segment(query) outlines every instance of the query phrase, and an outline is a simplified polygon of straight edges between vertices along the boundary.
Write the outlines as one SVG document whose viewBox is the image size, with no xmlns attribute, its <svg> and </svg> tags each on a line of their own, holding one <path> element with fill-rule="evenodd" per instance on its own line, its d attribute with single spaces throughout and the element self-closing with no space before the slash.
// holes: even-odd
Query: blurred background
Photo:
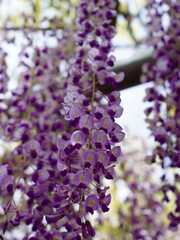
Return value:
<svg viewBox="0 0 180 240">
<path fill-rule="evenodd" d="M 150 166 L 145 163 L 144 159 L 152 150 L 155 143 L 151 137 L 146 124 L 144 111 L 147 106 L 143 101 L 147 86 L 151 86 L 151 83 L 140 84 L 141 67 L 144 63 L 152 61 L 153 50 L 148 41 L 148 30 L 145 24 L 148 19 L 145 0 L 121 0 L 117 1 L 118 18 L 113 19 L 113 25 L 116 25 L 117 33 L 112 42 L 115 48 L 113 54 L 117 60 L 116 64 L 114 68 L 116 72 L 124 70 L 128 77 L 119 85 L 124 113 L 118 122 L 123 128 L 126 133 L 126 138 L 122 146 L 122 156 L 119 160 L 119 164 L 116 169 L 116 180 L 110 182 L 111 188 L 110 192 L 113 196 L 110 211 L 102 216 L 97 215 L 93 216 L 94 225 L 98 232 L 95 239 L 130 240 L 138 239 L 151 240 L 180 240 L 178 233 L 173 233 L 167 230 L 168 222 L 166 215 L 173 204 L 174 198 L 170 195 L 171 201 L 167 204 L 161 204 L 162 195 L 158 190 L 161 183 L 162 169 L 157 166 Z M 8 67 L 7 73 L 9 78 L 8 85 L 8 90 L 6 94 L 0 94 L 0 99 L 6 98 L 11 99 L 11 91 L 17 86 L 19 77 L 23 70 L 23 66 L 19 67 L 20 61 L 20 57 L 23 53 L 23 47 L 26 43 L 26 32 L 30 32 L 33 37 L 33 44 L 38 46 L 45 43 L 52 47 L 57 46 L 58 43 L 54 37 L 57 34 L 61 35 L 61 30 L 64 26 L 73 24 L 75 17 L 75 7 L 79 0 L 0 0 L 0 44 L 8 53 L 6 59 Z M 104 94 L 108 94 L 109 86 L 105 86 L 101 90 Z M 1 142 L 1 147 L 0 151 L 2 157 L 5 143 Z M 13 233 L 19 237 L 24 234 L 19 230 Z M 164 16 L 164 25 L 168 24 L 168 16 Z"/>
</svg>

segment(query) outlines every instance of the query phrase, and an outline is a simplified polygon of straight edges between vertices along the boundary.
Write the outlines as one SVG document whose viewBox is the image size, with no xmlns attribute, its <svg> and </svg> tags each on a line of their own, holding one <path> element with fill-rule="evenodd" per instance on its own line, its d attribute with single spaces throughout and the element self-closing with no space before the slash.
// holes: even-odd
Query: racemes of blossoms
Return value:
<svg viewBox="0 0 180 240">
<path fill-rule="evenodd" d="M 117 240 L 140 240 L 138 239 L 147 240 L 169 240 L 173 239 L 178 240 L 179 231 L 174 233 L 168 229 L 168 223 L 165 216 L 168 209 L 169 208 L 162 203 L 162 191 L 158 191 L 162 183 L 159 174 L 160 167 L 156 165 L 150 165 L 145 163 L 144 160 L 150 148 L 147 144 L 146 140 L 140 137 L 131 135 L 128 131 L 126 138 L 122 144 L 122 153 L 119 159 L 120 164 L 116 169 L 116 176 L 110 186 L 112 197 L 112 199 L 109 212 L 105 215 L 98 215 L 96 220 L 97 228 L 97 239 L 110 240 L 108 239 Z"/>
<path fill-rule="evenodd" d="M 115 33 L 115 29 L 111 24 L 111 19 L 116 16 L 116 2 L 112 0 L 105 0 L 101 1 L 95 0 L 88 1 L 80 0 L 76 7 L 76 17 L 72 26 L 68 26 L 60 30 L 44 33 L 42 46 L 38 46 L 36 37 L 32 29 L 24 31 L 24 42 L 19 56 L 20 60 L 19 66 L 21 70 L 18 81 L 18 86 L 11 91 L 12 100 L 2 97 L 0 108 L 1 126 L 0 135 L 2 140 L 7 143 L 15 143 L 14 147 L 5 151 L 1 158 L 0 192 L 3 198 L 2 213 L 0 217 L 0 225 L 3 235 L 18 227 L 23 229 L 24 235 L 22 240 L 91 239 L 95 236 L 95 231 L 88 217 L 96 211 L 101 212 L 108 212 L 111 196 L 108 192 L 109 187 L 102 186 L 102 178 L 113 179 L 114 175 L 114 168 L 121 151 L 120 147 L 115 144 L 120 143 L 124 137 L 121 126 L 115 123 L 115 119 L 120 117 L 123 111 L 120 105 L 120 93 L 116 91 L 112 92 L 104 102 L 104 97 L 97 89 L 97 84 L 111 83 L 115 89 L 124 77 L 123 73 L 116 74 L 109 69 L 114 65 L 115 59 L 110 53 L 113 49 L 111 40 Z M 55 47 L 50 47 L 46 38 L 53 37 L 57 43 Z M 15 195 L 18 191 L 22 199 L 17 203 Z M 59 27 L 55 20 L 54 29 Z"/>
<path fill-rule="evenodd" d="M 90 239 L 95 236 L 95 231 L 87 218 L 87 214 L 93 214 L 95 210 L 100 211 L 107 212 L 112 197 L 107 192 L 107 188 L 101 188 L 101 182 L 103 176 L 108 179 L 113 179 L 115 162 L 120 154 L 120 147 L 115 147 L 115 143 L 123 141 L 124 135 L 121 127 L 115 123 L 114 119 L 121 116 L 123 108 L 119 105 L 120 101 L 120 97 L 119 93 L 115 91 L 109 96 L 107 105 L 101 103 L 102 99 L 102 95 L 97 92 L 96 83 L 104 84 L 105 83 L 112 83 L 115 88 L 119 81 L 123 80 L 123 74 L 116 75 L 108 68 L 113 66 L 115 58 L 108 55 L 112 48 L 110 40 L 114 35 L 114 28 L 110 26 L 111 18 L 116 14 L 114 10 L 115 6 L 115 1 L 80 1 L 77 7 L 76 32 L 74 36 L 74 40 L 77 46 L 76 54 L 69 60 L 71 64 L 69 71 L 70 76 L 67 86 L 66 96 L 64 98 L 62 113 L 67 123 L 67 133 L 62 138 L 58 139 L 57 145 L 58 151 L 58 159 L 57 166 L 62 178 L 62 182 L 57 187 L 61 197 L 58 199 L 56 207 L 58 212 L 63 216 L 65 223 L 69 225 L 69 228 L 75 239 L 80 230 L 84 239 Z M 62 226 L 65 226 L 62 221 Z M 74 222 L 76 218 L 76 225 Z"/>
<path fill-rule="evenodd" d="M 7 66 L 5 58 L 6 58 L 7 54 L 1 46 L 0 49 L 0 94 L 5 93 L 7 89 L 8 77 L 6 70 L 7 72 Z"/>
<path fill-rule="evenodd" d="M 142 78 L 144 82 L 154 81 L 152 87 L 146 89 L 147 94 L 144 100 L 150 103 L 150 106 L 145 111 L 150 129 L 157 143 L 152 155 L 147 157 L 147 160 L 153 163 L 155 162 L 159 162 L 164 170 L 164 174 L 162 178 L 164 182 L 162 189 L 164 193 L 164 200 L 169 202 L 169 196 L 168 192 L 174 193 L 175 197 L 175 208 L 169 213 L 168 217 L 170 221 L 169 228 L 176 231 L 180 222 L 180 198 L 179 185 L 180 174 L 179 170 L 180 166 L 180 70 L 180 57 L 179 59 L 180 51 L 180 1 L 156 1 L 148 0 L 149 14 L 149 26 L 152 37 L 149 41 L 154 47 L 154 56 L 155 60 L 154 65 L 146 64 L 143 68 L 143 74 Z M 164 21 L 165 17 L 168 21 Z M 171 177 L 171 181 L 167 180 Z"/>
</svg>

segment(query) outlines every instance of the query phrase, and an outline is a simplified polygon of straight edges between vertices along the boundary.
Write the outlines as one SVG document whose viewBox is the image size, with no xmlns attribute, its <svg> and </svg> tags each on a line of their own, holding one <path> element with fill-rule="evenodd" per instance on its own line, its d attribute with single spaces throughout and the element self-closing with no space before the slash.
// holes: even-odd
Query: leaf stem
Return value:
<svg viewBox="0 0 180 240">
<path fill-rule="evenodd" d="M 79 214 L 81 210 L 81 206 L 84 194 L 84 187 L 81 194 L 81 197 L 79 207 Z"/>
<path fill-rule="evenodd" d="M 92 100 L 92 114 L 94 110 L 94 106 L 95 92 L 95 75 L 93 75 L 93 87 Z"/>
</svg>

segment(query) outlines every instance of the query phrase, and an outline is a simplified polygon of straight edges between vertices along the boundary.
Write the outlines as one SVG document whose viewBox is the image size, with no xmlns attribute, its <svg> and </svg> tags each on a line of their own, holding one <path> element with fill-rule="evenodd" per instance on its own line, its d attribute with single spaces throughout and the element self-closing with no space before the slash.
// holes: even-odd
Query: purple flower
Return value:
<svg viewBox="0 0 180 240">
<path fill-rule="evenodd" d="M 74 182 L 77 186 L 82 188 L 86 188 L 90 181 L 91 181 L 92 177 L 92 172 L 83 170 L 81 170 L 77 172 L 74 176 Z"/>
<path fill-rule="evenodd" d="M 93 135 L 91 139 L 92 143 L 94 143 L 97 149 L 98 148 L 102 148 L 102 146 L 104 146 L 107 142 L 107 137 L 106 133 L 102 130 L 98 130 L 100 131 L 96 131 Z"/>
<path fill-rule="evenodd" d="M 27 152 L 29 152 L 32 158 L 36 158 L 40 149 L 40 145 L 38 141 L 34 140 L 30 140 L 27 144 Z"/>
<path fill-rule="evenodd" d="M 85 150 L 83 153 L 81 158 L 83 163 L 84 163 L 84 167 L 87 167 L 94 166 L 97 160 L 97 153 L 93 150 L 88 149 L 90 150 Z"/>
<path fill-rule="evenodd" d="M 99 50 L 98 49 L 94 47 L 93 49 L 92 47 L 88 53 L 88 58 L 91 60 L 92 64 L 95 60 L 95 58 L 98 54 L 99 56 Z"/>
<path fill-rule="evenodd" d="M 115 60 L 116 60 L 114 56 L 110 56 L 107 62 L 108 66 L 113 67 L 114 65 Z"/>
<path fill-rule="evenodd" d="M 2 197 L 3 195 L 6 196 L 7 194 L 11 194 L 13 191 L 14 182 L 11 176 L 12 171 L 9 165 L 7 164 L 0 166 L 0 184 L 2 192 Z"/>
<path fill-rule="evenodd" d="M 82 131 L 86 133 L 87 132 L 88 134 L 89 130 L 91 130 L 93 127 L 94 123 L 92 117 L 88 115 L 85 115 L 81 117 L 79 121 L 79 126 L 82 130 Z"/>
<path fill-rule="evenodd" d="M 125 74 L 122 72 L 121 72 L 117 74 L 116 79 L 117 84 L 118 83 L 122 81 L 123 81 Z"/>
<path fill-rule="evenodd" d="M 123 112 L 123 108 L 121 106 L 117 105 L 113 105 L 109 107 L 108 112 L 111 117 L 116 118 L 120 117 L 121 116 Z"/>
<path fill-rule="evenodd" d="M 59 213 L 58 215 L 46 215 L 46 221 L 49 223 L 55 223 L 62 217 Z"/>
<path fill-rule="evenodd" d="M 70 119 L 73 120 L 81 116 L 82 116 L 83 113 L 82 112 L 81 108 L 80 108 L 76 106 L 72 106 L 70 109 L 69 114 Z"/>
<path fill-rule="evenodd" d="M 118 130 L 114 130 L 109 134 L 111 138 L 111 141 L 115 143 L 116 142 L 120 142 L 124 139 L 125 135 L 124 132 Z"/>
<path fill-rule="evenodd" d="M 58 149 L 58 159 L 61 160 L 65 159 L 67 156 L 64 150 L 60 149 L 59 151 Z"/>
<path fill-rule="evenodd" d="M 170 65 L 171 67 L 170 63 L 171 65 L 172 59 L 168 56 L 163 56 L 159 58 L 157 63 L 155 67 L 156 70 L 163 73 L 167 73 L 171 70 Z"/>
<path fill-rule="evenodd" d="M 106 81 L 107 75 L 107 71 L 106 70 L 102 70 L 101 72 L 100 70 L 97 76 L 98 81 L 102 86 Z"/>
<path fill-rule="evenodd" d="M 94 237 L 95 235 L 95 231 L 91 224 L 87 219 L 85 223 L 85 224 L 88 232 L 90 236 Z"/>
<path fill-rule="evenodd" d="M 113 122 L 109 116 L 106 117 L 102 119 L 101 120 L 99 123 L 99 127 L 107 133 L 107 132 L 111 132 L 113 128 L 113 124 L 114 126 Z"/>
<path fill-rule="evenodd" d="M 62 139 L 58 139 L 57 142 L 57 148 L 61 150 L 65 150 L 63 149 L 67 148 L 68 144 L 69 146 L 68 142 Z"/>
<path fill-rule="evenodd" d="M 67 174 L 67 173 L 69 169 L 68 165 L 62 161 L 58 161 L 57 164 L 57 168 L 63 177 L 64 176 Z"/>
<path fill-rule="evenodd" d="M 49 172 L 45 169 L 42 169 L 38 170 L 38 182 L 42 184 L 42 183 L 46 182 L 49 178 L 50 176 Z"/>
<path fill-rule="evenodd" d="M 101 206 L 103 212 L 105 212 L 109 211 L 108 205 L 110 204 L 111 200 L 111 195 L 109 194 L 103 198 L 100 202 Z"/>
<path fill-rule="evenodd" d="M 95 213 L 93 212 L 98 209 L 98 205 L 99 203 L 98 199 L 95 194 L 91 194 L 93 195 L 90 195 L 86 198 L 85 203 L 85 205 L 86 211 L 91 213 L 91 214 Z"/>
<path fill-rule="evenodd" d="M 111 148 L 111 152 L 115 157 L 119 157 L 121 152 L 121 150 L 120 146 L 118 146 L 114 147 L 112 150 Z"/>
<path fill-rule="evenodd" d="M 95 110 L 94 116 L 99 120 L 103 117 L 104 111 L 104 109 L 100 107 L 96 107 Z"/>
<path fill-rule="evenodd" d="M 116 146 L 118 147 L 113 147 L 115 148 L 111 149 L 109 156 L 110 156 L 110 161 L 112 161 L 112 162 L 117 160 L 117 157 L 119 157 L 121 153 L 121 149 L 120 146 Z"/>
<path fill-rule="evenodd" d="M 109 101 L 111 105 L 115 105 L 113 104 L 117 105 L 120 104 L 120 92 L 118 91 L 112 91 L 114 92 L 110 93 L 109 97 Z"/>
<path fill-rule="evenodd" d="M 77 91 L 77 88 L 73 89 L 69 89 L 71 87 L 68 87 L 69 90 L 67 93 L 66 97 L 64 99 L 65 104 L 66 103 L 73 102 L 71 103 L 76 102 L 74 101 L 78 98 L 79 94 Z"/>
<path fill-rule="evenodd" d="M 109 158 L 107 154 L 103 151 L 98 151 L 97 154 L 97 162 L 104 166 L 107 166 L 109 163 Z"/>
<path fill-rule="evenodd" d="M 114 175 L 114 169 L 115 165 L 111 166 L 108 168 L 104 170 L 104 175 L 106 179 L 113 179 Z"/>
<path fill-rule="evenodd" d="M 70 140 L 72 145 L 74 146 L 78 149 L 79 149 L 85 144 L 86 138 L 85 134 L 81 131 L 79 130 L 78 130 L 74 132 L 73 133 L 71 136 Z"/>
</svg>

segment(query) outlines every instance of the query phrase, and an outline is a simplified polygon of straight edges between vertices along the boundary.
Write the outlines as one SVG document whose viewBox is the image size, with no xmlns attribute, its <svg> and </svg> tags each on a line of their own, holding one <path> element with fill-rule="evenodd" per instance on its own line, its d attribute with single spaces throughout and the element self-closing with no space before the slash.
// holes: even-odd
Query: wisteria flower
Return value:
<svg viewBox="0 0 180 240">
<path fill-rule="evenodd" d="M 81 131 L 79 130 L 76 131 L 72 133 L 74 134 L 71 135 L 71 139 L 70 140 L 72 145 L 76 147 L 78 149 L 79 149 L 85 144 L 86 138 L 85 134 Z"/>
<path fill-rule="evenodd" d="M 106 133 L 109 132 L 111 132 L 113 128 L 114 125 L 113 122 L 109 116 L 106 117 L 102 119 L 101 120 L 99 123 L 99 125 L 100 129 L 104 130 Z"/>
<path fill-rule="evenodd" d="M 95 213 L 93 212 L 98 209 L 98 205 L 99 203 L 98 199 L 95 194 L 91 194 L 93 195 L 90 195 L 86 198 L 85 203 L 85 205 L 86 211 L 91 213 L 91 214 Z"/>
<path fill-rule="evenodd" d="M 114 105 L 110 106 L 108 111 L 109 115 L 115 118 L 117 118 L 121 116 L 123 112 L 123 108 L 119 105 Z"/>
<path fill-rule="evenodd" d="M 57 164 L 57 168 L 63 177 L 64 176 L 67 174 L 69 168 L 67 164 L 62 161 L 58 161 Z"/>
<path fill-rule="evenodd" d="M 94 150 L 88 149 L 90 150 L 85 150 L 83 153 L 81 158 L 83 163 L 84 163 L 84 167 L 89 167 L 95 165 L 95 164 L 97 160 L 97 154 Z"/>
<path fill-rule="evenodd" d="M 69 111 L 69 116 L 71 120 L 73 120 L 81 116 L 82 116 L 83 113 L 82 112 L 81 108 L 80 108 L 77 106 L 72 106 Z"/>
<path fill-rule="evenodd" d="M 107 166 L 109 163 L 109 158 L 107 154 L 103 151 L 97 151 L 97 163 L 100 163 L 97 165 L 101 164 L 99 165 Z"/>
<path fill-rule="evenodd" d="M 79 126 L 82 130 L 83 132 L 88 134 L 89 133 L 89 129 L 90 130 L 93 128 L 94 122 L 91 116 L 90 116 L 86 114 L 87 115 L 82 116 L 79 121 Z"/>
<path fill-rule="evenodd" d="M 77 186 L 82 188 L 86 188 L 90 181 L 91 181 L 92 177 L 92 172 L 88 171 L 81 170 L 75 174 L 74 177 L 74 182 Z"/>
<path fill-rule="evenodd" d="M 101 205 L 102 211 L 105 212 L 109 211 L 108 205 L 110 204 L 111 200 L 111 195 L 109 194 L 106 196 L 100 201 Z"/>
<path fill-rule="evenodd" d="M 32 140 L 28 142 L 27 145 L 27 152 L 29 152 L 32 158 L 36 158 L 40 149 L 40 145 L 38 141 L 34 140 Z"/>
<path fill-rule="evenodd" d="M 107 142 L 107 137 L 106 133 L 102 130 L 98 130 L 100 131 L 96 131 L 93 135 L 91 139 L 92 143 L 94 143 L 97 149 L 98 148 L 102 148 L 102 146 L 104 146 Z"/>
</svg>

